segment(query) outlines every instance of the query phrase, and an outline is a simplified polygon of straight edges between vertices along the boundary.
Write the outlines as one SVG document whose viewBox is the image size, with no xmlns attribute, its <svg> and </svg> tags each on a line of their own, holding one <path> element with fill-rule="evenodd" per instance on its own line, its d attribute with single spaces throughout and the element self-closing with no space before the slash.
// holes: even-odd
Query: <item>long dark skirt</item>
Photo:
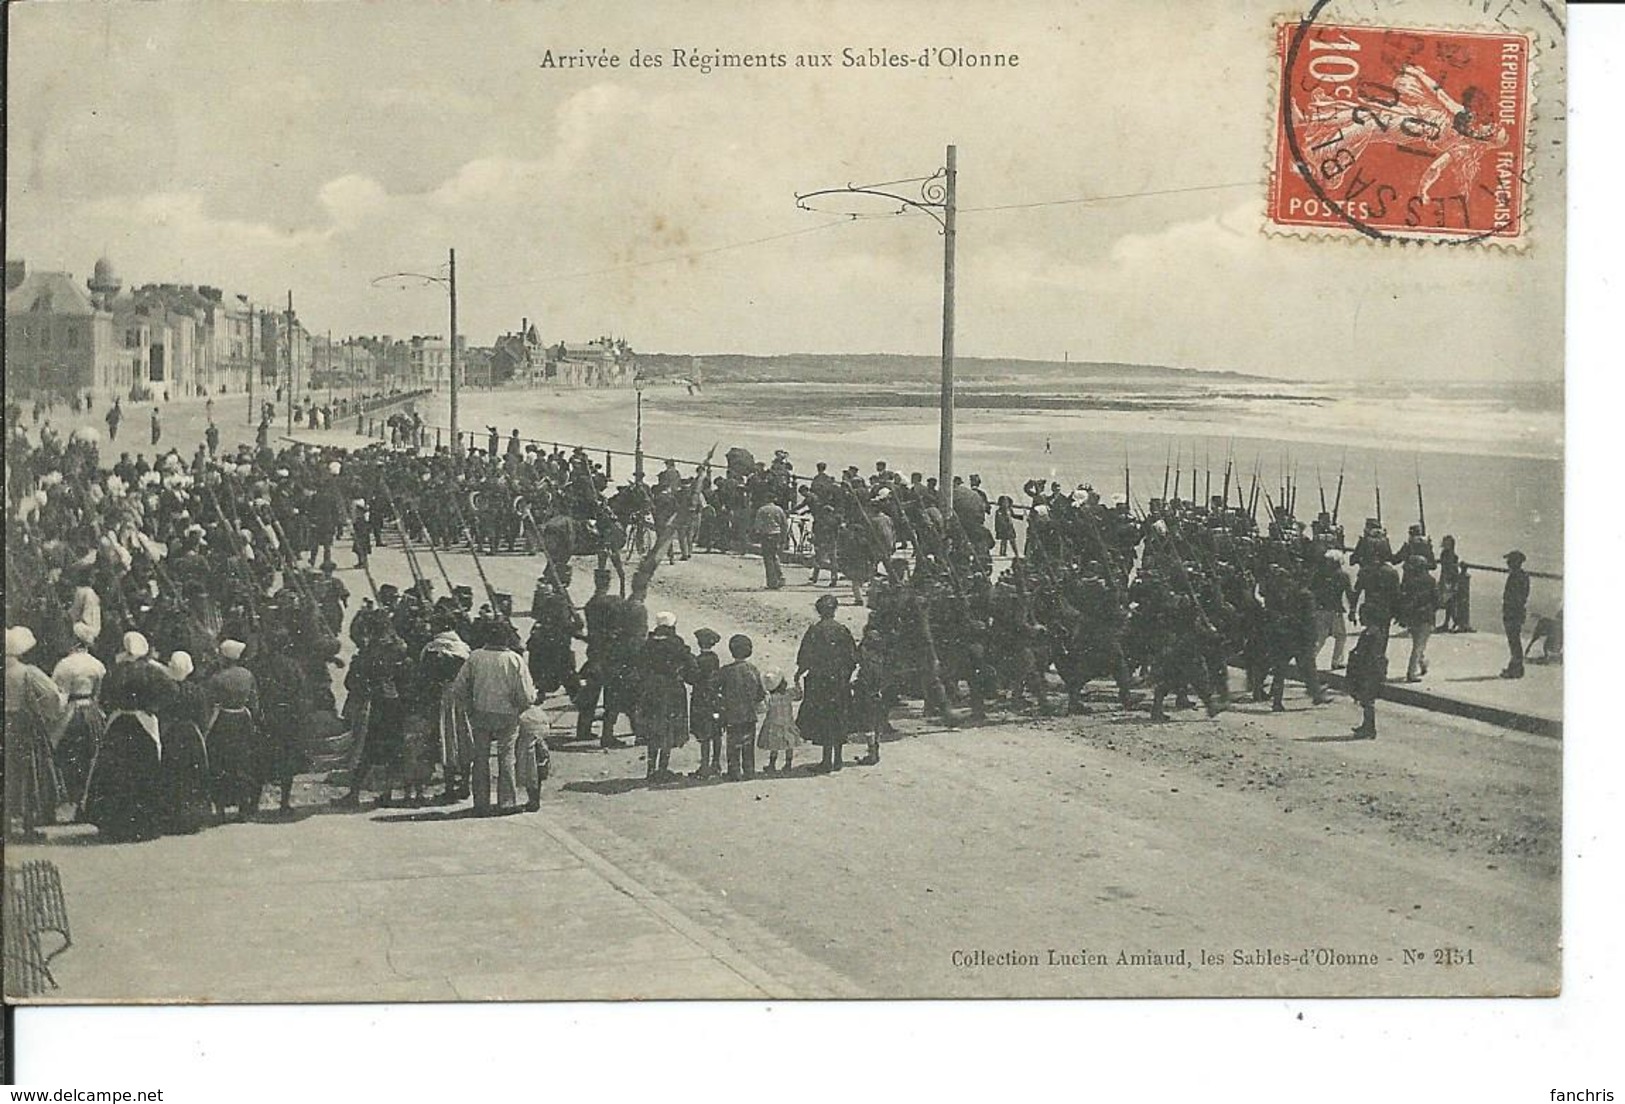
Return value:
<svg viewBox="0 0 1625 1104">
<path fill-rule="evenodd" d="M 838 746 L 844 743 L 851 726 L 851 698 L 850 687 L 846 679 L 838 675 L 809 671 L 805 679 L 804 690 L 805 695 L 797 716 L 797 725 L 803 739 L 821 746 Z"/>
<path fill-rule="evenodd" d="M 252 714 L 244 710 L 221 710 L 209 730 L 206 743 L 210 772 L 210 789 L 212 800 L 220 807 L 257 803 L 261 786 L 259 740 Z"/>
<path fill-rule="evenodd" d="M 9 711 L 5 712 L 4 763 L 5 812 L 8 817 L 17 817 L 29 828 L 54 823 L 62 793 L 47 734 L 31 713 Z"/>
<path fill-rule="evenodd" d="M 402 698 L 375 697 L 370 700 L 367 710 L 367 720 L 359 759 L 356 764 L 354 778 L 358 784 L 368 784 L 369 775 L 373 776 L 370 788 L 382 791 L 393 788 L 401 769 L 405 744 L 407 714 Z"/>
<path fill-rule="evenodd" d="M 187 834 L 198 831 L 206 822 L 210 812 L 210 795 L 208 761 L 202 735 L 196 724 L 190 721 L 174 721 L 162 731 L 163 741 L 161 763 L 166 793 L 166 819 L 164 830 L 171 833 Z"/>
<path fill-rule="evenodd" d="M 95 699 L 84 699 L 71 702 L 72 712 L 54 754 L 55 761 L 63 787 L 63 798 L 78 805 L 83 802 L 91 764 L 95 759 L 106 724 L 105 714 Z"/>
<path fill-rule="evenodd" d="M 304 720 L 295 708 L 288 704 L 270 704 L 264 710 L 265 738 L 262 745 L 264 759 L 262 779 L 273 781 L 290 779 L 304 767 L 304 752 L 299 742 Z"/>
<path fill-rule="evenodd" d="M 690 721 L 687 696 L 684 684 L 678 679 L 668 676 L 653 676 L 645 681 L 638 701 L 635 722 L 637 734 L 644 739 L 650 751 L 667 750 L 683 746 L 688 741 Z"/>
<path fill-rule="evenodd" d="M 134 716 L 123 715 L 112 718 L 103 736 L 100 749 L 92 769 L 82 819 L 95 825 L 103 838 L 111 842 L 151 839 L 162 832 L 166 818 L 167 794 L 157 746 L 141 723 Z"/>
<path fill-rule="evenodd" d="M 394 767 L 400 764 L 404 749 L 406 712 L 402 698 L 374 697 L 370 704 L 363 759 L 372 765 Z"/>
</svg>

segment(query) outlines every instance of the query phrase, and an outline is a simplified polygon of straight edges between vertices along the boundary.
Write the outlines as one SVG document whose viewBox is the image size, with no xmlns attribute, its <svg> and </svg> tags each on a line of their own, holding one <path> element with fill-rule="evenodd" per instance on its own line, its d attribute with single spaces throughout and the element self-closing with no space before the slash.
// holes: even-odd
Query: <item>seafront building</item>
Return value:
<svg viewBox="0 0 1625 1104">
<path fill-rule="evenodd" d="M 109 400 L 114 395 L 135 399 L 242 393 L 253 386 L 268 398 L 290 382 L 297 393 L 306 389 L 449 388 L 452 346 L 444 334 L 416 334 L 398 340 L 390 335 L 336 338 L 311 333 L 293 312 L 209 285 L 150 283 L 127 288 L 111 260 L 103 256 L 83 282 L 66 271 L 31 270 L 23 259 L 6 260 L 6 392 L 10 399 L 92 392 Z M 456 339 L 461 384 L 497 387 L 510 382 L 584 387 L 629 386 L 636 376 L 636 358 L 626 340 L 602 336 L 586 342 L 544 344 L 539 328 L 526 318 L 518 332 L 501 335 L 492 346 L 471 346 L 463 334 Z"/>
<path fill-rule="evenodd" d="M 258 368 L 262 386 L 285 376 L 289 358 L 309 364 L 311 338 L 295 317 L 290 324 L 284 313 L 263 308 L 214 286 L 165 283 L 141 285 L 126 289 L 110 259 L 98 259 L 90 277 L 81 284 L 70 272 L 30 270 L 23 259 L 6 261 L 6 390 L 13 398 L 45 393 L 93 392 L 104 395 L 182 396 L 246 391 L 252 365 Z"/>
</svg>

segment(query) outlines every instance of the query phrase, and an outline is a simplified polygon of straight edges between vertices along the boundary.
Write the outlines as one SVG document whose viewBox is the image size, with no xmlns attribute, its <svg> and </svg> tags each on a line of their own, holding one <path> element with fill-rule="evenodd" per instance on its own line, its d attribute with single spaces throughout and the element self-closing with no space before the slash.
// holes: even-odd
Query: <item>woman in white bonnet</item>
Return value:
<svg viewBox="0 0 1625 1104">
<path fill-rule="evenodd" d="M 670 769 L 670 752 L 686 743 L 689 735 L 689 716 L 686 684 L 693 682 L 696 668 L 694 655 L 676 631 L 676 616 L 669 612 L 659 612 L 655 629 L 649 634 L 638 656 L 637 666 L 641 684 L 637 705 L 636 733 L 647 742 L 647 776 L 652 781 L 672 781 L 676 777 Z"/>
<path fill-rule="evenodd" d="M 166 672 L 177 685 L 171 707 L 159 718 L 163 740 L 161 763 L 165 786 L 164 831 L 189 835 L 202 828 L 209 817 L 208 762 L 202 731 L 208 724 L 210 707 L 207 694 L 200 682 L 192 680 L 194 661 L 187 651 L 174 651 L 166 667 Z"/>
<path fill-rule="evenodd" d="M 86 621 L 76 621 L 73 625 L 74 642 L 68 655 L 61 659 L 52 670 L 51 677 L 66 698 L 68 711 L 67 722 L 55 749 L 55 761 L 64 786 L 64 796 L 81 809 L 89 773 L 106 726 L 106 718 L 98 700 L 102 684 L 108 672 L 106 666 L 89 651 L 98 636 L 96 628 Z"/>
<path fill-rule="evenodd" d="M 4 747 L 6 838 L 32 842 L 42 838 L 37 826 L 54 823 L 61 790 L 51 753 L 51 738 L 62 722 L 65 704 L 57 685 L 40 669 L 24 660 L 37 644 L 33 632 L 23 625 L 7 628 L 5 636 L 5 702 Z"/>
<path fill-rule="evenodd" d="M 260 705 L 256 677 L 241 663 L 247 647 L 242 641 L 228 639 L 219 644 L 219 654 L 226 665 L 208 679 L 204 687 L 216 714 L 205 739 L 210 755 L 211 795 L 215 807 L 223 817 L 228 806 L 236 806 L 236 820 L 244 821 L 258 809 L 262 786 L 259 764 L 261 749 L 259 726 Z"/>
<path fill-rule="evenodd" d="M 176 687 L 163 667 L 150 658 L 150 644 L 140 632 L 125 632 L 120 651 L 102 686 L 102 704 L 108 715 L 107 727 L 90 774 L 82 818 L 97 826 L 101 837 L 110 843 L 151 839 L 162 832 L 165 806 L 161 758 L 160 717 L 172 710 Z"/>
</svg>

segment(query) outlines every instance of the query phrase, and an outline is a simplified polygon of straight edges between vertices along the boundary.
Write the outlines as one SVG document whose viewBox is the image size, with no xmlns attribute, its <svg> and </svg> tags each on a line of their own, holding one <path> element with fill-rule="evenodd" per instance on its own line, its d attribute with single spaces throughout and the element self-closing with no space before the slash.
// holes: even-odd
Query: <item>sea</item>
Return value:
<svg viewBox="0 0 1625 1104">
<path fill-rule="evenodd" d="M 1125 491 L 1139 506 L 1178 487 L 1181 498 L 1222 494 L 1226 465 L 1231 469 L 1231 502 L 1258 482 L 1260 514 L 1290 486 L 1299 518 L 1334 509 L 1353 539 L 1366 517 L 1380 517 L 1392 535 L 1423 518 L 1435 545 L 1449 533 L 1467 562 L 1498 567 L 1512 548 L 1525 552 L 1531 570 L 1562 576 L 1564 546 L 1563 385 L 1552 383 L 1297 382 L 1236 377 L 1090 379 L 1072 383 L 1044 377 L 973 381 L 956 388 L 955 472 L 980 475 L 988 492 L 1021 498 L 1022 483 L 1034 477 L 1072 487 L 1087 483 L 1107 497 Z M 882 458 L 895 470 L 936 475 L 939 432 L 938 394 L 929 384 L 708 383 L 695 392 L 684 382 L 648 384 L 642 394 L 642 444 L 647 456 L 692 460 L 739 445 L 765 460 L 784 447 L 799 473 L 811 474 L 820 460 L 835 473 L 854 463 L 867 475 Z M 522 436 L 631 451 L 636 437 L 638 398 L 629 391 L 601 392 L 586 404 L 545 389 L 464 393 L 462 425 L 519 426 Z M 1563 603 L 1560 580 L 1536 580 L 1535 608 L 1553 611 Z M 1491 576 L 1479 583 L 1499 596 L 1500 578 Z"/>
</svg>

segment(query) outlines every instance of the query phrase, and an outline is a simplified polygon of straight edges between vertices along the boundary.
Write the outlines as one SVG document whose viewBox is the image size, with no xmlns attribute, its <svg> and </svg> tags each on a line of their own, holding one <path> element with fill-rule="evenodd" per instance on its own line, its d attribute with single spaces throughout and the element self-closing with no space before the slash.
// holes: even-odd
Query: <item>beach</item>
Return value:
<svg viewBox="0 0 1625 1104">
<path fill-rule="evenodd" d="M 1323 488 L 1328 511 L 1336 501 L 1338 473 L 1345 475 L 1338 517 L 1353 542 L 1365 517 L 1377 517 L 1376 490 L 1381 486 L 1383 523 L 1397 540 L 1418 517 L 1417 480 L 1422 483 L 1428 533 L 1436 543 L 1451 533 L 1465 561 L 1496 566 L 1513 547 L 1525 552 L 1534 571 L 1562 574 L 1564 502 L 1561 389 L 1529 395 L 1462 385 L 1384 399 L 1372 386 L 1227 381 L 1211 389 L 1160 382 L 1152 389 L 1057 393 L 1049 380 L 1043 401 L 1066 400 L 1069 408 L 978 407 L 962 401 L 956 415 L 956 474 L 981 474 L 985 489 L 1023 501 L 1020 486 L 1030 478 L 1091 484 L 1105 496 L 1123 492 L 1126 461 L 1131 497 L 1140 508 L 1163 493 L 1163 468 L 1181 460 L 1179 495 L 1189 499 L 1194 468 L 1200 496 L 1222 494 L 1225 457 L 1234 456 L 1231 500 L 1248 490 L 1257 465 L 1260 517 L 1288 474 L 1297 472 L 1296 516 L 1308 520 L 1318 511 Z M 778 447 L 789 451 L 797 473 L 810 475 L 820 459 L 836 472 L 854 463 L 867 475 L 879 458 L 900 471 L 936 475 L 938 427 L 936 406 L 917 403 L 920 388 L 753 383 L 714 385 L 692 395 L 681 385 L 650 386 L 642 393 L 643 443 L 647 456 L 698 460 L 709 448 L 742 445 L 766 462 Z M 466 431 L 519 429 L 522 437 L 628 451 L 634 449 L 636 394 L 626 390 L 465 389 L 460 394 L 460 426 Z M 1536 579 L 1530 611 L 1536 616 L 1556 613 L 1563 603 L 1560 582 Z M 1478 620 L 1490 625 L 1498 611 L 1500 576 L 1489 575 L 1478 584 Z M 444 426 L 450 417 L 447 397 L 440 394 L 422 407 L 427 421 Z M 622 458 L 616 460 L 616 478 L 628 475 Z M 972 391 L 972 402 L 999 389 Z"/>
</svg>

